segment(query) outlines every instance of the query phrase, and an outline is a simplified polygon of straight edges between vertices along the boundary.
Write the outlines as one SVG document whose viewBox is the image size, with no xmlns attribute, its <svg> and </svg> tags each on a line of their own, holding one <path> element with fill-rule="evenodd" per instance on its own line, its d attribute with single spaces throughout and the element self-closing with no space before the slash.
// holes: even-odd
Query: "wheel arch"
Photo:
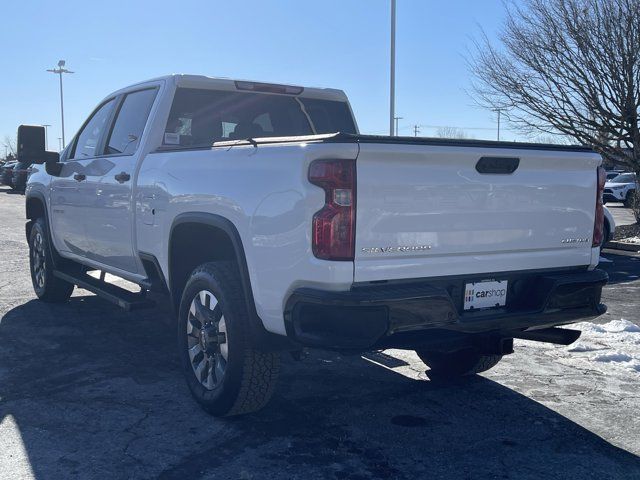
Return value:
<svg viewBox="0 0 640 480">
<path fill-rule="evenodd" d="M 31 230 L 32 222 L 38 218 L 43 218 L 48 226 L 49 224 L 48 215 L 46 207 L 46 201 L 44 195 L 40 192 L 33 192 L 28 195 L 25 200 L 26 216 L 27 222 L 25 226 L 25 232 L 28 241 Z"/>
<path fill-rule="evenodd" d="M 233 260 L 237 264 L 247 304 L 250 308 L 250 313 L 255 313 L 255 307 L 247 265 L 241 238 L 235 225 L 229 220 L 219 215 L 201 212 L 188 212 L 178 215 L 173 221 L 170 229 L 168 247 L 168 285 L 176 308 L 189 275 L 197 265 L 211 261 L 224 260 Z"/>
<path fill-rule="evenodd" d="M 267 331 L 257 313 L 243 243 L 237 228 L 230 220 L 220 215 L 202 212 L 188 212 L 178 215 L 172 222 L 169 235 L 167 265 L 168 265 L 167 278 L 173 311 L 178 312 L 182 293 L 192 271 L 202 263 L 221 260 L 231 260 L 236 263 L 251 324 L 251 334 L 257 347 L 267 350 L 295 349 L 300 347 L 293 344 L 285 337 Z"/>
</svg>

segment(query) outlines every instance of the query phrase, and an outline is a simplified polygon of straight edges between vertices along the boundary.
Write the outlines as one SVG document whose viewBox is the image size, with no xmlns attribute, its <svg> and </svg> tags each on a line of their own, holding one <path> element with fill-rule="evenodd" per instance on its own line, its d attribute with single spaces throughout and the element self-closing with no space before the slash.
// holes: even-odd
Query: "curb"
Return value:
<svg viewBox="0 0 640 480">
<path fill-rule="evenodd" d="M 640 252 L 640 244 L 636 244 L 628 243 L 617 241 L 611 241 L 606 243 L 603 247 L 604 248 L 617 250 L 621 250 L 633 252 Z"/>
</svg>

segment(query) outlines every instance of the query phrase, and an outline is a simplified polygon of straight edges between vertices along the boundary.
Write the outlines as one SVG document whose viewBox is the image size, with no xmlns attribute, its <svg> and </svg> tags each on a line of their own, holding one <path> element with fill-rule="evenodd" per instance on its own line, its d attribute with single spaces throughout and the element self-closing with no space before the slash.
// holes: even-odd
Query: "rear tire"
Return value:
<svg viewBox="0 0 640 480">
<path fill-rule="evenodd" d="M 44 218 L 38 218 L 33 223 L 29 237 L 29 248 L 30 270 L 33 288 L 39 299 L 46 302 L 55 303 L 60 303 L 68 301 L 74 289 L 74 285 L 59 278 L 55 277 L 53 273 L 54 267 L 47 226 Z"/>
<path fill-rule="evenodd" d="M 474 349 L 465 349 L 454 352 L 439 352 L 416 350 L 417 355 L 430 369 L 427 373 L 428 377 L 433 380 L 448 380 L 464 376 L 480 373 L 489 370 L 499 363 L 503 355 L 484 355 L 479 353 Z"/>
<path fill-rule="evenodd" d="M 273 393 L 279 372 L 280 355 L 276 352 L 261 352 L 252 345 L 250 334 L 250 320 L 237 267 L 233 262 L 209 262 L 195 269 L 186 284 L 179 307 L 178 338 L 180 359 L 188 386 L 193 396 L 205 411 L 215 416 L 228 416 L 244 414 L 259 410 L 266 405 Z"/>
</svg>

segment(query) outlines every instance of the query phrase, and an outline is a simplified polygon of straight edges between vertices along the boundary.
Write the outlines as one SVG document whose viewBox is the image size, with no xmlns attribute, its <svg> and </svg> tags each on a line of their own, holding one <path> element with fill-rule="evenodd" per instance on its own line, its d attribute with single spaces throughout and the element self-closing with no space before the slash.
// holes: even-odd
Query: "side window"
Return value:
<svg viewBox="0 0 640 480">
<path fill-rule="evenodd" d="M 135 92 L 127 94 L 119 110 L 111 133 L 107 142 L 106 150 L 105 154 L 118 154 L 129 155 L 134 153 L 138 146 L 152 106 L 158 90 L 154 88 Z"/>
<path fill-rule="evenodd" d="M 78 135 L 74 150 L 70 158 L 77 159 L 90 158 L 100 154 L 97 150 L 100 139 L 106 127 L 116 100 L 111 99 L 96 110 L 90 119 L 85 125 Z"/>
</svg>

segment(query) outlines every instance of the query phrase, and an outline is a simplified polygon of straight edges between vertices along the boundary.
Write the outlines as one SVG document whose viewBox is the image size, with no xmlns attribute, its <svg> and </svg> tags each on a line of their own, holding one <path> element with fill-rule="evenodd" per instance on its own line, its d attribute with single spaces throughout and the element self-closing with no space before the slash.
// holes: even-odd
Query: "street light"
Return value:
<svg viewBox="0 0 640 480">
<path fill-rule="evenodd" d="M 501 116 L 502 108 L 495 108 L 491 110 L 497 113 L 497 140 L 500 141 L 500 130 Z"/>
<path fill-rule="evenodd" d="M 61 109 L 62 131 L 62 146 L 64 149 L 65 143 L 64 117 L 63 92 L 62 73 L 68 73 L 70 74 L 75 72 L 65 69 L 65 60 L 59 60 L 58 64 L 58 68 L 50 69 L 46 71 L 59 75 L 60 95 Z"/>
<path fill-rule="evenodd" d="M 52 126 L 49 124 L 44 124 L 42 125 L 45 129 L 45 150 L 48 150 L 48 127 Z"/>
<path fill-rule="evenodd" d="M 396 26 L 396 0 L 391 0 L 391 36 L 390 43 L 391 41 L 390 62 L 390 136 L 394 135 L 395 102 L 395 48 Z"/>
<path fill-rule="evenodd" d="M 398 136 L 399 133 L 398 122 L 401 119 L 403 119 L 403 117 L 396 116 L 394 117 L 395 125 L 395 136 Z"/>
</svg>

